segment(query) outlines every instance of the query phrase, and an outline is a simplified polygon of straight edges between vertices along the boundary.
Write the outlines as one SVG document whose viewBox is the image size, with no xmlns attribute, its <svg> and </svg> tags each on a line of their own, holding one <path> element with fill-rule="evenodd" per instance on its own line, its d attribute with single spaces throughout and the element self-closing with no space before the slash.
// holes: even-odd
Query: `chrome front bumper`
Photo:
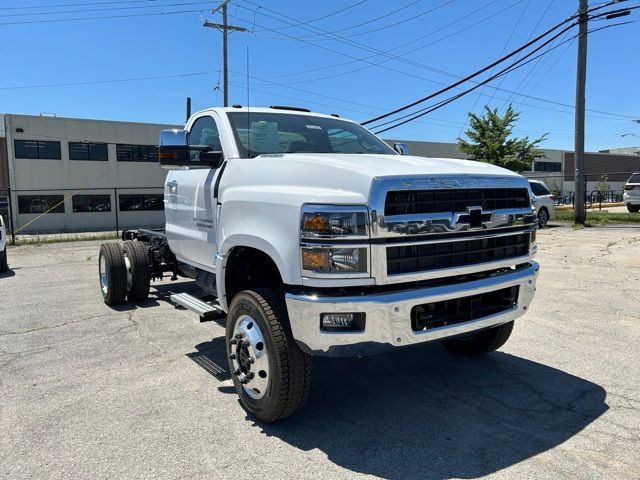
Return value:
<svg viewBox="0 0 640 480">
<path fill-rule="evenodd" d="M 337 356 L 365 355 L 390 347 L 399 347 L 461 335 L 512 321 L 525 313 L 534 296 L 536 279 L 539 267 L 535 261 L 529 261 L 526 267 L 485 279 L 455 284 L 363 296 L 319 296 L 287 293 L 286 302 L 293 336 L 303 350 L 314 355 Z M 510 309 L 496 314 L 465 322 L 439 327 L 424 331 L 412 331 L 410 316 L 413 306 L 470 296 L 505 288 L 519 285 L 517 304 Z M 320 331 L 320 314 L 325 313 L 341 313 L 346 312 L 362 312 L 366 314 L 365 331 L 342 333 Z"/>
</svg>

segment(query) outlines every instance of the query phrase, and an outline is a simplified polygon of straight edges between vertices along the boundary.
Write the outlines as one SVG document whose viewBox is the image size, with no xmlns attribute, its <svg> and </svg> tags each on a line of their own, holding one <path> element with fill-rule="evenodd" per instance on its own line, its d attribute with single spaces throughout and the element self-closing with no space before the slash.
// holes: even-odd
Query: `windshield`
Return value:
<svg viewBox="0 0 640 480">
<path fill-rule="evenodd" d="M 372 154 L 385 154 L 394 155 L 395 151 L 375 136 L 359 125 L 335 118 L 326 118 L 300 114 L 230 112 L 228 115 L 240 153 L 241 157 L 253 157 L 263 154 L 294 153 Z"/>
<path fill-rule="evenodd" d="M 627 182 L 628 183 L 640 183 L 640 174 L 638 173 L 634 173 L 629 179 Z"/>
</svg>

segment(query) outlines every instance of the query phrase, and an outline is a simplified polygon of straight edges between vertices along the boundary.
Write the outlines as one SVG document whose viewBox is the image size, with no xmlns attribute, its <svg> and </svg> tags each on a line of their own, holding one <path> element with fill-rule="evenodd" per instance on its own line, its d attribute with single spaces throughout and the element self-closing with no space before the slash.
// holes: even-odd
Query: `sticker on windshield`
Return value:
<svg viewBox="0 0 640 480">
<path fill-rule="evenodd" d="M 278 127 L 277 122 L 257 121 L 259 122 L 251 122 L 251 128 L 249 138 L 249 149 L 255 152 L 278 152 Z"/>
<path fill-rule="evenodd" d="M 322 129 L 322 127 L 317 125 L 306 125 L 306 128 L 311 129 L 323 130 Z"/>
</svg>

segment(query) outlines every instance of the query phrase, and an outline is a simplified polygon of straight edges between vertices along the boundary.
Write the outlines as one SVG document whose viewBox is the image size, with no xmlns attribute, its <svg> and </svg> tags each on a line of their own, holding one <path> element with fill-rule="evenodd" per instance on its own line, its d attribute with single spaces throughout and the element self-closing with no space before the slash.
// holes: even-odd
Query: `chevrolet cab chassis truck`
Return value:
<svg viewBox="0 0 640 480">
<path fill-rule="evenodd" d="M 481 355 L 500 348 L 510 336 L 515 319 L 524 314 L 533 299 L 538 266 L 534 261 L 537 222 L 526 178 L 484 162 L 408 156 L 405 144 L 391 147 L 355 122 L 294 107 L 248 108 L 239 107 L 206 109 L 191 116 L 183 130 L 165 130 L 160 133 L 159 162 L 168 171 L 164 192 L 165 228 L 123 231 L 123 243 L 103 243 L 100 248 L 98 278 L 106 305 L 146 300 L 151 281 L 189 277 L 216 302 L 207 302 L 183 292 L 170 297 L 172 301 L 198 313 L 203 321 L 218 316 L 226 317 L 226 348 L 229 370 L 243 407 L 261 421 L 272 422 L 291 415 L 302 407 L 310 389 L 310 355 L 359 356 L 436 340 L 462 355 Z"/>
</svg>

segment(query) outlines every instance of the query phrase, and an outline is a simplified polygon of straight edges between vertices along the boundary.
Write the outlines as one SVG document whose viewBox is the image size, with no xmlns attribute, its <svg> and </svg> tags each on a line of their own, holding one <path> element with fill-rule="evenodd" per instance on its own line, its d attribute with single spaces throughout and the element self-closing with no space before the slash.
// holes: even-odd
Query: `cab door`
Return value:
<svg viewBox="0 0 640 480">
<path fill-rule="evenodd" d="M 221 168 L 174 170 L 168 173 L 165 184 L 165 209 L 167 238 L 171 249 L 178 259 L 211 271 L 217 248 L 216 242 L 217 208 L 217 198 L 215 198 L 215 184 Z M 217 151 L 222 150 L 218 126 L 212 114 L 205 114 L 195 119 L 189 130 L 188 139 L 190 145 L 207 145 Z M 191 155 L 199 155 L 199 152 L 192 152 Z"/>
</svg>

